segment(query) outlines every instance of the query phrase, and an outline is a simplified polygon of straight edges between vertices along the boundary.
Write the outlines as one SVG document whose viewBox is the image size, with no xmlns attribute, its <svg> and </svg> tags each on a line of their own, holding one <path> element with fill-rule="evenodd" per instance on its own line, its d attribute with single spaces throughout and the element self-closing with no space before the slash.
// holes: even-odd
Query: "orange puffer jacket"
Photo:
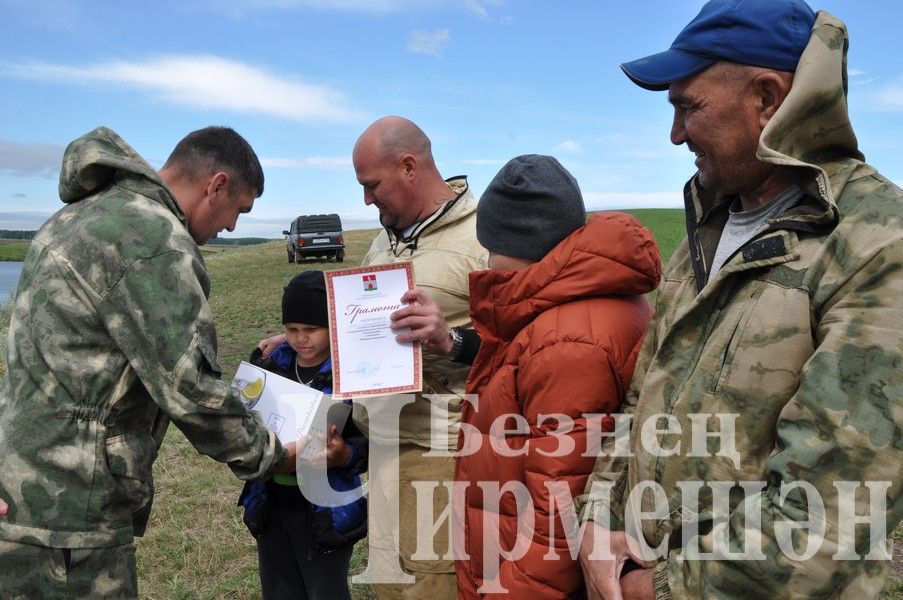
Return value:
<svg viewBox="0 0 903 600">
<path fill-rule="evenodd" d="M 661 274 L 659 251 L 651 233 L 632 217 L 621 213 L 600 213 L 554 248 L 544 259 L 520 271 L 479 271 L 470 274 L 471 317 L 482 344 L 467 383 L 467 393 L 478 394 L 478 401 L 464 403 L 455 480 L 468 484 L 455 506 L 456 517 L 464 523 L 463 548 L 456 547 L 459 598 L 507 597 L 532 600 L 573 597 L 583 589 L 579 564 L 571 556 L 561 514 L 566 525 L 573 525 L 571 500 L 581 493 L 595 463 L 596 451 L 587 451 L 588 414 L 617 412 L 630 382 L 642 338 L 653 312 L 642 295 L 656 288 Z M 613 428 L 612 418 L 592 417 L 607 432 Z M 492 550 L 500 545 L 510 555 L 497 558 Z M 541 419 L 545 415 L 566 415 L 562 417 Z"/>
</svg>

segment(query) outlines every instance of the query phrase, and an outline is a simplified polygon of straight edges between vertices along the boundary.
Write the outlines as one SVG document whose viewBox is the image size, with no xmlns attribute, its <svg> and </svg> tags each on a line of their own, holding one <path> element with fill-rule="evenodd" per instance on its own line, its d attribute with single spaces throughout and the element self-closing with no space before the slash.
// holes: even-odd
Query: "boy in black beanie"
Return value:
<svg viewBox="0 0 903 600">
<path fill-rule="evenodd" d="M 262 595 L 265 600 L 304 598 L 312 600 L 350 599 L 347 577 L 354 543 L 366 535 L 366 500 L 361 498 L 350 504 L 329 508 L 313 505 L 302 495 L 297 477 L 293 474 L 276 477 L 264 484 L 248 483 L 239 502 L 246 507 L 245 520 L 257 540 Z M 256 348 L 249 359 L 252 364 L 328 394 L 332 392 L 332 372 L 325 279 L 321 271 L 302 271 L 285 286 L 282 299 L 282 319 L 287 340 L 265 360 Z M 334 490 L 354 489 L 360 485 L 359 475 L 367 466 L 367 441 L 349 418 L 340 434 L 334 424 L 328 433 L 325 454 L 328 478 Z M 264 506 L 249 510 L 248 505 L 262 500 Z"/>
</svg>

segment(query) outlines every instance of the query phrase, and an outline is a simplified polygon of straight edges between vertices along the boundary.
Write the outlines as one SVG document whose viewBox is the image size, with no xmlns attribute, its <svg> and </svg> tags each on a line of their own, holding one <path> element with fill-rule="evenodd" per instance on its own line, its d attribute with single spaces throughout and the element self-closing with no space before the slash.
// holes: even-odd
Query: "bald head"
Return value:
<svg viewBox="0 0 903 600">
<path fill-rule="evenodd" d="M 371 124 L 359 137 L 353 149 L 353 161 L 357 179 L 363 185 L 365 205 L 374 205 L 379 209 L 381 223 L 385 226 L 401 230 L 431 215 L 455 195 L 445 183 L 437 169 L 431 150 L 431 142 L 424 132 L 410 120 L 397 116 L 386 116 Z"/>
<path fill-rule="evenodd" d="M 355 145 L 355 151 L 361 146 L 370 146 L 382 160 L 397 161 L 407 153 L 415 156 L 423 168 L 429 165 L 435 168 L 431 147 L 431 142 L 424 132 L 413 122 L 400 116 L 386 116 L 373 123 L 362 133 Z"/>
</svg>

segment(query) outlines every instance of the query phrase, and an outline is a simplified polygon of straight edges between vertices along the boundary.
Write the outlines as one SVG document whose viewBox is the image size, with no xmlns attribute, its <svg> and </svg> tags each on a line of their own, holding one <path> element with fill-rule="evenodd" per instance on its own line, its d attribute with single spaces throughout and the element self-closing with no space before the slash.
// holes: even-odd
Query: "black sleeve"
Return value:
<svg viewBox="0 0 903 600">
<path fill-rule="evenodd" d="M 262 349 L 255 347 L 249 357 L 248 362 L 256 366 L 260 366 L 263 361 L 262 354 Z"/>
<path fill-rule="evenodd" d="M 458 330 L 462 337 L 463 342 L 461 351 L 454 361 L 463 364 L 472 365 L 476 357 L 481 346 L 481 341 L 479 336 L 475 330 L 460 328 Z"/>
</svg>

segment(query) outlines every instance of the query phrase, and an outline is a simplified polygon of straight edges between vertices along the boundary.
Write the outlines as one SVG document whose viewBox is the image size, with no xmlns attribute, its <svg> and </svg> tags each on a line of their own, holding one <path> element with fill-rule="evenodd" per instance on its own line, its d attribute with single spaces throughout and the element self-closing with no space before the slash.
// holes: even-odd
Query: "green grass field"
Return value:
<svg viewBox="0 0 903 600">
<path fill-rule="evenodd" d="M 256 560 L 256 547 L 241 521 L 239 509 L 234 504 L 242 486 L 226 467 L 197 454 L 176 428 L 171 427 L 154 468 L 157 493 L 148 533 L 138 541 L 139 583 L 142 597 L 152 599 L 251 599 L 260 597 Z M 247 357 L 259 339 L 280 331 L 281 289 L 291 277 L 304 268 L 328 269 L 358 265 L 377 230 L 346 231 L 347 256 L 345 264 L 326 263 L 288 264 L 282 241 L 247 247 L 204 249 L 212 281 L 211 305 L 218 325 L 220 362 L 227 370 L 223 377 L 230 379 L 239 362 Z M 654 209 L 630 211 L 654 231 L 664 258 L 668 258 L 684 235 L 683 210 Z M 882 598 L 886 600 L 903 598 L 903 583 L 897 579 L 889 583 Z M 360 572 L 365 567 L 365 539 L 355 550 L 351 572 Z M 353 586 L 353 596 L 358 599 L 376 597 L 368 586 Z M 0 309 L 0 324 L 4 341 L 9 319 L 8 309 Z M 899 546 L 903 544 L 902 528 L 895 533 Z M 0 375 L 5 366 L 0 362 Z"/>
<path fill-rule="evenodd" d="M 14 241 L 0 240 L 0 261 L 23 261 L 29 246 L 30 242 L 26 241 Z"/>
</svg>

